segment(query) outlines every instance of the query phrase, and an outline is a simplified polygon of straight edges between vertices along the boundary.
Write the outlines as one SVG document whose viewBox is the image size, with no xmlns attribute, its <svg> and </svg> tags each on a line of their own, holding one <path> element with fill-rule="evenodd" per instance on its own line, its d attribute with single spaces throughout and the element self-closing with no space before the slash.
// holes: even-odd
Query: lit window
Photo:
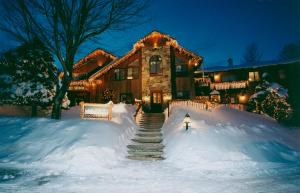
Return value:
<svg viewBox="0 0 300 193">
<path fill-rule="evenodd" d="M 122 80 L 126 79 L 126 69 L 115 69 L 114 72 L 114 80 Z"/>
<path fill-rule="evenodd" d="M 249 79 L 247 80 L 252 81 L 256 81 L 260 80 L 259 73 L 258 71 L 254 72 L 249 72 Z"/>
<path fill-rule="evenodd" d="M 137 68 L 128 68 L 127 75 L 127 79 L 138 79 L 139 75 L 139 69 Z"/>
<path fill-rule="evenodd" d="M 161 99 L 161 93 L 159 92 L 154 92 L 152 93 L 153 99 L 153 104 L 161 104 L 162 100 Z"/>
<path fill-rule="evenodd" d="M 162 58 L 158 55 L 153 55 L 155 56 L 151 56 L 149 63 L 149 68 L 150 74 L 160 74 L 161 72 L 161 66 Z"/>
</svg>

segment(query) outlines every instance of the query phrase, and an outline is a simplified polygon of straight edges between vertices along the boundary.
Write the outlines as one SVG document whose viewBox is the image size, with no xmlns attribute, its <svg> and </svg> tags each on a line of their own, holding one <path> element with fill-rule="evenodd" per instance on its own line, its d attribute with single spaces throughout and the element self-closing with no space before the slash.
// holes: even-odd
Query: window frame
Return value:
<svg viewBox="0 0 300 193">
<path fill-rule="evenodd" d="M 177 90 L 176 94 L 176 98 L 179 99 L 190 99 L 190 91 L 188 90 Z M 178 93 L 182 93 L 182 96 L 179 96 Z"/>
<path fill-rule="evenodd" d="M 162 75 L 162 70 L 163 72 L 162 65 L 162 57 L 159 55 L 152 55 L 149 60 L 149 72 L 150 76 Z M 154 66 L 155 68 L 154 73 L 152 70 L 152 65 L 156 65 Z M 154 56 L 155 57 L 157 57 L 157 60 L 153 61 Z"/>
<path fill-rule="evenodd" d="M 113 71 L 113 78 L 111 78 L 115 81 L 119 81 L 126 80 L 127 78 L 127 69 L 125 68 L 115 68 Z M 119 70 L 118 76 L 116 75 L 116 71 Z M 124 71 L 124 73 L 123 78 L 121 72 Z"/>
<path fill-rule="evenodd" d="M 176 75 L 179 76 L 187 76 L 188 74 L 188 65 L 186 64 L 176 64 L 176 70 L 175 68 L 176 72 Z M 180 65 L 181 70 L 179 71 L 177 70 Z"/>
<path fill-rule="evenodd" d="M 128 80 L 132 80 L 140 78 L 139 77 L 139 68 L 137 67 L 128 67 L 127 70 L 127 74 L 126 79 Z M 130 75 L 129 71 L 130 72 L 131 71 L 131 77 Z M 129 70 L 130 68 L 131 70 Z"/>
<path fill-rule="evenodd" d="M 259 71 L 249 71 L 248 74 L 248 80 L 251 81 L 259 81 L 260 80 Z"/>
<path fill-rule="evenodd" d="M 119 96 L 119 101 L 121 102 L 125 101 L 121 99 L 123 98 L 121 97 L 125 96 L 126 98 L 126 99 L 125 103 L 128 104 L 132 104 L 133 102 L 133 94 L 130 92 L 123 92 L 125 93 L 120 93 Z"/>
</svg>

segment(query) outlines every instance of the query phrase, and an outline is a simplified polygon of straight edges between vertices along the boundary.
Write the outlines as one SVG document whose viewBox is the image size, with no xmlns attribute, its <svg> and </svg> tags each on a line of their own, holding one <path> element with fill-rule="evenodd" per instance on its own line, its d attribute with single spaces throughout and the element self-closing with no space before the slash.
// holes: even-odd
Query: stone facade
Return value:
<svg viewBox="0 0 300 193">
<path fill-rule="evenodd" d="M 143 99 L 151 94 L 151 91 L 161 91 L 162 93 L 162 97 L 164 101 L 169 100 L 172 98 L 171 89 L 171 71 L 170 62 L 171 64 L 170 57 L 170 46 L 162 46 L 164 47 L 154 48 L 150 48 L 146 47 L 142 49 L 142 73 L 141 71 L 142 79 L 142 97 Z M 162 70 L 162 74 L 152 76 L 151 74 L 150 76 L 149 65 L 149 61 L 151 56 L 154 56 L 152 55 L 157 55 L 161 56 L 162 60 L 161 65 Z"/>
</svg>

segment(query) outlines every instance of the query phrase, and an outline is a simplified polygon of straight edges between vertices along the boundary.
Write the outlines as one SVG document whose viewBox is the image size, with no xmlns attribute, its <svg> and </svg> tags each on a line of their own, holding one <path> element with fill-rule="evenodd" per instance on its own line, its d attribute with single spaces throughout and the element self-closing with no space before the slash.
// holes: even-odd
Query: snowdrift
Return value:
<svg viewBox="0 0 300 193">
<path fill-rule="evenodd" d="M 59 121 L 46 119 L 0 118 L 0 192 L 45 193 L 59 192 L 70 193 L 150 193 L 161 193 L 170 192 L 175 193 L 222 192 L 227 193 L 280 192 L 300 192 L 300 144 L 299 139 L 300 131 L 288 129 L 279 125 L 272 119 L 263 116 L 222 107 L 211 111 L 196 112 L 182 108 L 174 108 L 169 119 L 165 123 L 163 127 L 165 161 L 149 162 L 126 160 L 126 147 L 137 128 L 132 116 L 134 109 L 131 105 L 114 105 L 113 114 L 113 122 L 103 121 L 85 121 L 79 119 L 79 109 L 72 109 L 63 113 L 63 119 Z M 190 115 L 192 120 L 190 129 L 186 132 L 182 122 L 187 111 Z"/>
<path fill-rule="evenodd" d="M 166 146 L 166 161 L 174 164 L 178 167 L 184 169 L 197 169 L 214 171 L 231 175 L 228 171 L 232 170 L 236 172 L 243 171 L 248 167 L 248 171 L 255 170 L 260 167 L 264 168 L 267 165 L 275 167 L 286 163 L 288 167 L 295 164 L 299 169 L 300 163 L 300 155 L 299 132 L 291 131 L 287 128 L 283 128 L 273 120 L 267 117 L 224 107 L 221 107 L 212 111 L 204 111 L 196 112 L 182 108 L 174 108 L 170 117 L 164 125 L 163 132 L 165 138 L 164 142 Z M 183 123 L 183 119 L 187 111 L 191 117 L 191 126 L 188 131 L 185 131 L 185 127 Z"/>
<path fill-rule="evenodd" d="M 79 119 L 79 109 L 73 109 L 66 111 L 62 121 L 53 120 L 42 118 L 35 119 L 7 118 L 0 118 L 0 125 L 1 130 L 0 141 L 0 159 L 1 165 L 7 167 L 12 166 L 38 168 L 44 167 L 57 173 L 62 172 L 71 174 L 74 173 L 83 175 L 94 174 L 106 168 L 112 167 L 117 164 L 120 160 L 125 159 L 126 151 L 126 145 L 136 129 L 132 115 L 134 108 L 124 104 L 114 105 L 113 111 L 114 117 L 113 122 L 105 121 L 87 121 Z"/>
</svg>

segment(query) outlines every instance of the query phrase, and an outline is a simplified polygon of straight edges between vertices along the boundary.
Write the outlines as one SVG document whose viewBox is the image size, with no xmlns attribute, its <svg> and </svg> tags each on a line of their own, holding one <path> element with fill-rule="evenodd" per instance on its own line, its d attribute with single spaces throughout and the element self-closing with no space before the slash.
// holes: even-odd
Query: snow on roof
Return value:
<svg viewBox="0 0 300 193">
<path fill-rule="evenodd" d="M 132 56 L 138 52 L 144 45 L 143 43 L 144 41 L 152 36 L 157 36 L 165 38 L 168 40 L 170 46 L 172 46 L 176 49 L 181 53 L 183 53 L 192 57 L 193 62 L 198 63 L 198 64 L 202 62 L 203 59 L 202 56 L 200 56 L 191 51 L 188 50 L 179 45 L 177 41 L 172 37 L 166 34 L 160 32 L 156 30 L 154 30 L 139 40 L 134 44 L 133 49 L 128 52 L 123 56 L 114 60 L 110 64 L 105 66 L 95 73 L 88 79 L 90 80 L 94 80 L 110 70 L 111 69 L 117 66 L 124 61 L 125 61 Z"/>
<path fill-rule="evenodd" d="M 209 94 L 212 95 L 219 95 L 221 93 L 219 91 L 215 90 L 214 90 Z"/>
<path fill-rule="evenodd" d="M 229 65 L 225 66 L 217 66 L 207 67 L 203 69 L 205 73 L 206 72 L 212 72 L 227 71 L 241 69 L 249 69 L 253 68 L 253 69 L 262 67 L 271 66 L 282 65 L 295 63 L 300 62 L 300 58 L 298 58 L 294 59 L 281 61 L 265 61 L 255 65 L 249 64 L 242 64 L 230 66 Z M 200 69 L 199 71 L 194 72 L 196 73 L 199 73 Z"/>
</svg>

